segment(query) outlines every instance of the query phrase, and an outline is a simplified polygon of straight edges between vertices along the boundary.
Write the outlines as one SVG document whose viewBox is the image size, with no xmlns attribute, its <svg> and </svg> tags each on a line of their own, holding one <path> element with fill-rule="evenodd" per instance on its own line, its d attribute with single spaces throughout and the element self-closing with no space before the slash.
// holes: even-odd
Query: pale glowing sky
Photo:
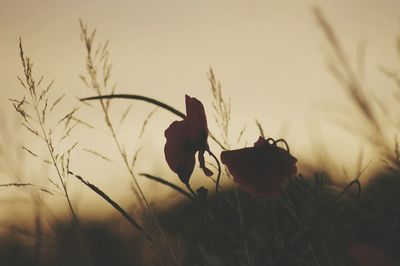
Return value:
<svg viewBox="0 0 400 266">
<path fill-rule="evenodd" d="M 314 1 L 310 0 L 294 1 L 285 0 L 275 1 L 139 1 L 71 0 L 67 1 L 53 0 L 0 0 L 0 69 L 1 107 L 7 115 L 13 112 L 7 99 L 21 97 L 22 90 L 15 77 L 21 73 L 18 51 L 18 37 L 22 37 L 26 53 L 33 59 L 37 71 L 44 74 L 49 79 L 55 79 L 55 89 L 68 94 L 69 103 L 76 105 L 75 96 L 88 96 L 93 94 L 83 86 L 77 74 L 84 72 L 84 52 L 79 37 L 79 18 L 98 29 L 98 39 L 111 39 L 110 53 L 113 64 L 113 80 L 118 82 L 118 92 L 142 94 L 162 100 L 184 111 L 184 93 L 202 100 L 210 117 L 210 129 L 214 125 L 211 118 L 211 95 L 206 74 L 210 65 L 214 68 L 217 77 L 222 83 L 224 94 L 232 100 L 232 135 L 236 136 L 244 124 L 249 124 L 245 137 L 251 144 L 258 138 L 253 118 L 258 118 L 271 137 L 286 137 L 294 154 L 300 156 L 310 153 L 310 124 L 320 124 L 328 149 L 343 167 L 351 167 L 356 159 L 360 143 L 336 126 L 331 125 L 329 111 L 320 106 L 329 103 L 345 103 L 344 93 L 328 71 L 325 62 L 328 46 L 311 12 L 312 5 L 320 6 L 334 27 L 348 54 L 355 61 L 356 50 L 360 43 L 366 43 L 366 80 L 370 87 L 379 91 L 383 87 L 394 86 L 378 71 L 378 66 L 383 65 L 398 69 L 398 58 L 394 48 L 395 38 L 399 32 L 399 19 L 400 1 L 390 0 Z M 161 174 L 160 169 L 167 169 L 162 154 L 164 141 L 163 131 L 175 118 L 159 110 L 151 122 L 148 133 L 141 144 L 144 150 L 141 166 L 143 171 Z M 110 185 L 117 191 L 125 187 L 124 172 L 107 165 L 85 153 L 78 153 L 74 167 L 84 175 L 97 177 L 94 182 L 103 187 Z M 100 134 L 94 138 L 92 133 L 78 131 L 82 148 L 89 147 L 117 156 L 110 141 Z M 152 108 L 142 104 L 134 103 L 134 113 L 131 126 L 125 125 L 120 134 L 128 140 L 137 133 L 143 119 Z M 131 198 L 132 194 L 125 196 L 121 194 L 114 195 L 121 200 Z M 110 181 L 110 173 L 120 177 L 118 182 Z M 125 107 L 130 102 L 117 102 Z M 92 119 L 101 122 L 101 116 Z"/>
</svg>

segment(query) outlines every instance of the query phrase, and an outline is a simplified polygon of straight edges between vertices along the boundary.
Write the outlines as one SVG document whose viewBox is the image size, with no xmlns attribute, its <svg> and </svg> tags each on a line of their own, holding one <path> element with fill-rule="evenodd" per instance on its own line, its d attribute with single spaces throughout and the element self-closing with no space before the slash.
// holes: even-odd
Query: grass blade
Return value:
<svg viewBox="0 0 400 266">
<path fill-rule="evenodd" d="M 138 230 L 145 236 L 147 240 L 154 244 L 153 240 L 152 239 L 143 229 L 136 221 L 133 217 L 132 217 L 117 203 L 110 198 L 107 194 L 97 187 L 89 182 L 85 180 L 80 176 L 70 171 L 68 173 L 74 176 L 93 191 L 101 197 L 106 201 L 116 210 L 134 227 Z"/>
</svg>

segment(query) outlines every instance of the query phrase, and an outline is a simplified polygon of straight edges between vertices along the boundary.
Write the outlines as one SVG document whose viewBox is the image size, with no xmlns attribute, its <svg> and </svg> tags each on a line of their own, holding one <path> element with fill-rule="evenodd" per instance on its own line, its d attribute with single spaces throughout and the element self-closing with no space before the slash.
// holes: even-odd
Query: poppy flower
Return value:
<svg viewBox="0 0 400 266">
<path fill-rule="evenodd" d="M 297 170 L 296 165 L 297 159 L 291 155 L 288 151 L 276 145 L 277 141 L 270 142 L 272 139 L 267 140 L 260 136 L 258 140 L 252 147 L 229 151 L 223 151 L 221 154 L 221 161 L 226 165 L 236 184 L 244 190 L 253 194 L 267 196 L 276 194 L 283 183 L 290 177 L 294 176 Z"/>
<path fill-rule="evenodd" d="M 185 95 L 186 111 L 186 117 L 181 121 L 175 121 L 165 130 L 164 134 L 167 140 L 164 148 L 165 158 L 171 170 L 175 172 L 183 183 L 187 184 L 194 169 L 195 163 L 195 155 L 198 151 L 198 159 L 200 166 L 208 177 L 214 174 L 205 165 L 204 155 L 205 151 L 209 151 L 209 147 L 207 142 L 208 132 L 206 116 L 203 104 L 198 100 L 187 95 Z"/>
<path fill-rule="evenodd" d="M 353 244 L 348 247 L 348 252 L 355 266 L 373 266 L 377 265 L 384 266 L 395 266 L 396 264 L 390 259 L 381 251 L 378 249 L 373 247 L 366 244 L 361 243 L 359 244 Z"/>
</svg>

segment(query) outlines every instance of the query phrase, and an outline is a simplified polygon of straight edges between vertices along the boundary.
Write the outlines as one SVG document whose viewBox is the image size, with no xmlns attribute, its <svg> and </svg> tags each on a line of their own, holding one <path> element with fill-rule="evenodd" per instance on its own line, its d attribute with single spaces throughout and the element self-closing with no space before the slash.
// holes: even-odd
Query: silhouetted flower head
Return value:
<svg viewBox="0 0 400 266">
<path fill-rule="evenodd" d="M 250 193 L 260 195 L 267 196 L 276 194 L 282 184 L 290 177 L 294 176 L 297 170 L 296 165 L 297 159 L 291 155 L 288 151 L 276 145 L 279 141 L 275 141 L 271 139 L 266 140 L 260 136 L 258 140 L 252 147 L 229 151 L 223 151 L 221 154 L 221 161 L 226 165 L 236 184 L 244 190 Z"/>
<path fill-rule="evenodd" d="M 196 152 L 198 152 L 198 159 L 201 167 L 207 176 L 211 176 L 212 172 L 205 166 L 204 152 L 210 150 L 207 142 L 208 132 L 206 116 L 203 104 L 198 100 L 187 95 L 185 95 L 186 109 L 186 117 L 181 121 L 174 121 L 165 131 L 166 143 L 164 148 L 165 158 L 171 170 L 177 174 L 182 182 L 187 184 L 194 169 Z"/>
<path fill-rule="evenodd" d="M 348 246 L 348 252 L 351 258 L 353 265 L 358 266 L 373 266 L 377 265 L 382 266 L 393 266 L 397 265 L 380 250 L 366 244 L 360 243 L 358 244 L 353 244 Z"/>
</svg>

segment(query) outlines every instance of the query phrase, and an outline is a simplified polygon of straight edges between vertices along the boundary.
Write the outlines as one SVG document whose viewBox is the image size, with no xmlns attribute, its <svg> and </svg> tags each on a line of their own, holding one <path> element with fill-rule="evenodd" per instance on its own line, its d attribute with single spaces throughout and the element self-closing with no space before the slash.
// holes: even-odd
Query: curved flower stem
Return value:
<svg viewBox="0 0 400 266">
<path fill-rule="evenodd" d="M 288 143 L 287 144 L 286 140 L 282 139 L 276 139 L 278 140 L 273 140 L 275 145 L 280 142 L 284 143 L 286 147 L 287 152 L 290 154 L 290 151 Z"/>
<path fill-rule="evenodd" d="M 196 204 L 203 210 L 205 214 L 210 220 L 217 230 L 218 230 L 222 233 L 227 234 L 225 235 L 231 239 L 227 240 L 225 237 L 219 239 L 221 245 L 225 252 L 234 258 L 236 254 L 231 252 L 231 251 L 227 246 L 227 241 L 238 241 L 237 236 L 225 228 L 217 219 L 212 212 L 206 205 L 203 201 L 200 200 L 197 194 L 192 188 L 189 182 L 185 183 L 185 184 L 189 192 L 193 195 L 193 199 Z"/>
<path fill-rule="evenodd" d="M 216 194 L 218 194 L 219 190 L 219 185 L 221 173 L 221 166 L 219 161 L 217 157 L 209 150 L 207 150 L 207 151 L 212 158 L 216 161 L 218 169 L 218 173 L 216 183 Z"/>
<path fill-rule="evenodd" d="M 193 187 L 191 187 L 189 182 L 185 183 L 185 184 L 188 190 L 193 197 L 193 199 L 198 199 L 197 193 L 191 188 Z"/>
<path fill-rule="evenodd" d="M 155 99 L 144 96 L 131 94 L 110 94 L 108 95 L 102 95 L 83 98 L 79 99 L 82 101 L 94 100 L 109 99 L 115 98 L 126 99 L 132 99 L 136 100 L 143 101 L 150 103 L 165 109 L 166 110 L 182 118 L 186 118 L 186 115 L 174 108 L 162 102 Z M 227 150 L 227 149 L 209 130 L 209 135 L 211 139 L 219 145 L 223 150 Z"/>
</svg>

